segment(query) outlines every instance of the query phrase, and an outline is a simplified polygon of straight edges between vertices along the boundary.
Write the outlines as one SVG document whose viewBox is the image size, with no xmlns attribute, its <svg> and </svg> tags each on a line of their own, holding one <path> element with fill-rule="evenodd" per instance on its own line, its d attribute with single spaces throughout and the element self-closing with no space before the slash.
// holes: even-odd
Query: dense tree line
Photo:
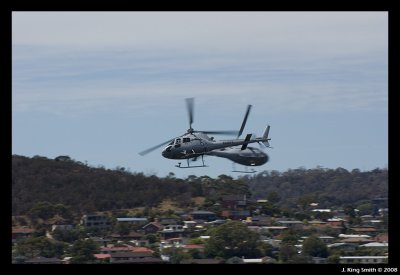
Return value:
<svg viewBox="0 0 400 275">
<path fill-rule="evenodd" d="M 268 199 L 272 198 L 281 206 L 307 208 L 311 202 L 315 202 L 319 203 L 318 208 L 322 208 L 336 206 L 344 206 L 350 204 L 367 209 L 371 207 L 369 203 L 371 199 L 384 198 L 388 198 L 388 170 L 378 168 L 371 171 L 361 172 L 358 168 L 350 171 L 343 168 L 329 169 L 318 167 L 314 169 L 306 169 L 302 168 L 294 169 L 290 169 L 284 172 L 272 171 L 267 171 L 251 176 L 245 176 L 240 178 L 249 184 L 250 191 L 255 199 L 267 198 Z"/>
<path fill-rule="evenodd" d="M 37 156 L 32 158 L 13 155 L 12 160 L 12 215 L 22 215 L 27 214 L 41 218 L 58 214 L 66 218 L 70 212 L 79 213 L 132 208 L 137 207 L 154 207 L 158 205 L 165 199 L 170 199 L 177 202 L 178 206 L 185 207 L 193 204 L 192 197 L 201 196 L 206 196 L 212 200 L 218 200 L 223 194 L 239 194 L 248 192 L 248 185 L 241 180 L 235 180 L 228 176 L 222 175 L 216 179 L 208 177 L 198 177 L 190 176 L 185 180 L 174 177 L 173 173 L 163 178 L 155 176 L 147 176 L 142 173 L 131 173 L 119 167 L 113 170 L 101 167 L 95 168 L 65 157 L 63 161 L 59 161 Z"/>
<path fill-rule="evenodd" d="M 251 176 L 245 176 L 235 179 L 225 175 L 221 175 L 217 178 L 189 176 L 185 179 L 175 178 L 173 172 L 165 177 L 149 176 L 139 173 L 131 173 L 120 167 L 113 170 L 102 167 L 95 168 L 81 162 L 72 160 L 68 157 L 52 159 L 37 156 L 32 158 L 13 155 L 12 160 L 12 215 L 23 215 L 28 214 L 42 218 L 48 218 L 49 210 L 51 215 L 59 215 L 66 219 L 73 213 L 122 209 L 137 207 L 155 207 L 165 199 L 171 199 L 181 207 L 193 206 L 192 197 L 202 196 L 206 198 L 205 204 L 211 211 L 214 203 L 219 201 L 224 194 L 245 194 L 254 199 L 268 199 L 271 204 L 271 212 L 274 204 L 284 207 L 306 207 L 312 202 L 316 201 L 320 203 L 319 207 L 326 207 L 344 205 L 358 202 L 362 209 L 369 210 L 368 200 L 378 197 L 387 197 L 388 187 L 388 172 L 385 168 L 364 172 L 357 170 L 348 171 L 342 168 L 332 169 L 317 168 L 308 170 L 299 168 L 283 172 L 273 171 L 269 172 L 265 171 Z"/>
</svg>

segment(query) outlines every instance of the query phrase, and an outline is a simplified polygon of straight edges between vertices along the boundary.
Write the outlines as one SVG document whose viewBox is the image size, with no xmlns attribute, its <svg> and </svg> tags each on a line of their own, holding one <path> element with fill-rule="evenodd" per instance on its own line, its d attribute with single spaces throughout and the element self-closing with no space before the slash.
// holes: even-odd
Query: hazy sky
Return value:
<svg viewBox="0 0 400 275">
<path fill-rule="evenodd" d="M 271 161 L 255 170 L 275 170 L 284 171 L 300 167 L 313 168 L 319 165 L 324 167 L 368 170 L 388 165 L 388 12 L 12 12 L 12 150 L 13 154 L 29 156 L 39 155 L 51 158 L 66 155 L 95 167 L 102 165 L 107 168 L 124 167 L 131 171 L 164 176 L 171 171 L 181 178 L 191 174 L 215 176 L 222 174 L 236 175 L 229 160 L 212 157 L 205 157 L 208 168 L 180 169 L 173 166 L 179 162 L 161 157 L 161 148 L 143 157 L 137 153 L 147 148 L 184 133 L 189 126 L 184 98 L 195 97 L 194 130 L 239 130 L 247 104 L 252 104 L 253 108 L 244 132 L 260 135 L 267 124 L 271 125 L 270 133 L 272 149 L 266 149 Z"/>
</svg>

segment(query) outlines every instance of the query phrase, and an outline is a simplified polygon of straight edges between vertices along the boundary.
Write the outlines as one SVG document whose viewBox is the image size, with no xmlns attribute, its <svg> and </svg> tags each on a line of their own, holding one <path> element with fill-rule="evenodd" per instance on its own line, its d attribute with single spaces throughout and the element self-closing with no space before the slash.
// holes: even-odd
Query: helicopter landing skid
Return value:
<svg viewBox="0 0 400 275">
<path fill-rule="evenodd" d="M 249 171 L 244 171 L 234 170 L 231 172 L 245 173 L 255 173 L 256 171 L 255 170 Z"/>
<path fill-rule="evenodd" d="M 249 171 L 246 165 L 245 167 L 245 171 L 236 170 L 235 167 L 235 163 L 232 163 L 232 170 L 233 168 L 232 172 L 245 173 L 254 173 L 257 171 L 253 169 L 252 169 Z"/>
<path fill-rule="evenodd" d="M 176 164 L 175 167 L 182 168 L 193 168 L 208 167 L 208 166 L 204 164 L 203 154 L 202 156 L 201 154 L 202 160 L 202 165 L 200 165 L 190 166 L 189 161 L 189 159 L 187 159 L 187 166 L 181 166 L 181 165 L 180 161 L 177 166 Z"/>
<path fill-rule="evenodd" d="M 175 165 L 175 167 L 182 168 L 196 168 L 205 167 L 209 167 L 206 165 L 192 166 L 181 166 L 178 164 L 179 165 Z"/>
</svg>

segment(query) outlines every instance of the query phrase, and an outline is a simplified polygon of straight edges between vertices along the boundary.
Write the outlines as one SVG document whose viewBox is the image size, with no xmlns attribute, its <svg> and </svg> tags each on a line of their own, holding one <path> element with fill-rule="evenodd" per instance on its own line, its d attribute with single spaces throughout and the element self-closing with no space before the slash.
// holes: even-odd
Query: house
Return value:
<svg viewBox="0 0 400 275">
<path fill-rule="evenodd" d="M 281 220 L 276 222 L 280 224 L 280 225 L 285 226 L 289 228 L 296 229 L 302 229 L 304 225 L 305 224 L 301 221 L 295 220 Z"/>
<path fill-rule="evenodd" d="M 286 226 L 265 226 L 261 227 L 262 229 L 263 230 L 267 230 L 265 231 L 269 232 L 274 235 L 278 235 L 282 233 L 284 231 L 288 229 L 288 227 Z M 262 235 L 262 230 L 261 233 Z"/>
<path fill-rule="evenodd" d="M 312 212 L 319 212 L 323 213 L 323 212 L 327 213 L 331 213 L 331 209 L 313 209 Z"/>
<path fill-rule="evenodd" d="M 172 224 L 176 224 L 180 222 L 181 220 L 179 218 L 175 218 L 163 217 L 164 218 L 156 219 L 157 222 L 158 220 L 160 224 L 164 226 L 165 225 Z"/>
<path fill-rule="evenodd" d="M 345 220 L 341 218 L 329 218 L 331 219 L 327 219 L 327 224 L 332 227 L 344 227 L 344 224 Z"/>
<path fill-rule="evenodd" d="M 360 234 L 362 235 L 358 234 L 339 234 L 339 236 L 337 237 L 342 238 L 371 238 L 371 236 L 370 235 Z"/>
<path fill-rule="evenodd" d="M 142 228 L 145 232 L 145 234 L 154 234 L 163 229 L 163 227 L 160 223 L 156 222 L 152 222 L 143 226 Z"/>
<path fill-rule="evenodd" d="M 82 219 L 81 220 L 81 224 L 87 228 L 92 229 L 107 229 L 111 228 L 111 221 L 108 216 L 102 215 L 93 214 L 89 214 L 87 215 L 83 215 Z"/>
<path fill-rule="evenodd" d="M 146 218 L 139 218 L 131 217 L 127 217 L 125 218 L 117 218 L 117 222 L 120 223 L 127 223 L 132 225 L 141 226 L 142 226 L 148 223 L 148 219 Z"/>
<path fill-rule="evenodd" d="M 377 232 L 377 229 L 373 227 L 352 227 L 350 228 L 353 232 L 361 234 L 364 233 L 373 234 Z"/>
<path fill-rule="evenodd" d="M 328 244 L 327 247 L 333 250 L 339 250 L 350 251 L 354 251 L 358 246 L 357 244 L 351 243 L 346 243 L 340 242 L 342 243 L 336 243 Z"/>
<path fill-rule="evenodd" d="M 15 227 L 17 228 L 12 228 L 12 240 L 14 241 L 19 239 L 22 238 L 30 237 L 34 231 L 34 229 L 23 227 Z"/>
<path fill-rule="evenodd" d="M 307 222 L 308 226 L 313 228 L 317 230 L 317 232 L 323 230 L 324 228 L 331 227 L 330 225 L 323 221 L 319 220 L 312 220 Z"/>
<path fill-rule="evenodd" d="M 243 257 L 241 258 L 240 258 L 236 256 L 231 258 L 230 258 L 225 262 L 228 264 L 270 264 L 278 262 L 273 258 L 268 256 L 266 256 L 262 258 L 255 258 L 247 259 Z"/>
<path fill-rule="evenodd" d="M 245 194 L 240 194 L 242 195 L 226 195 L 222 196 L 222 207 L 226 209 L 233 209 L 242 208 L 246 207 L 247 203 L 246 196 Z"/>
<path fill-rule="evenodd" d="M 166 225 L 168 226 L 164 226 L 163 230 L 159 231 L 160 237 L 164 239 L 171 238 L 183 237 L 185 234 L 185 230 L 182 225 Z"/>
<path fill-rule="evenodd" d="M 113 234 L 109 235 L 109 239 L 110 238 L 114 240 L 122 240 L 120 241 L 127 240 L 141 240 L 144 236 L 144 234 L 134 231 L 130 231 L 127 235 Z"/>
<path fill-rule="evenodd" d="M 160 247 L 161 250 L 166 248 L 173 247 L 182 247 L 183 245 L 183 239 L 181 238 L 169 238 L 171 239 L 166 239 L 162 241 L 161 240 Z"/>
<path fill-rule="evenodd" d="M 352 237 L 348 238 L 345 238 L 340 241 L 346 243 L 362 244 L 369 243 L 371 240 L 369 238 L 359 237 Z"/>
<path fill-rule="evenodd" d="M 53 225 L 52 226 L 51 232 L 52 230 L 52 232 L 56 230 L 69 231 L 73 229 L 74 229 L 75 226 L 72 224 L 55 224 Z"/>
<path fill-rule="evenodd" d="M 110 263 L 113 264 L 161 264 L 165 262 L 160 259 L 152 256 L 149 256 L 148 253 L 123 252 L 119 252 L 111 254 Z"/>
<path fill-rule="evenodd" d="M 197 223 L 194 221 L 190 221 L 191 220 L 187 221 L 183 221 L 184 225 L 183 228 L 187 231 L 194 231 L 195 227 Z"/>
<path fill-rule="evenodd" d="M 141 239 L 139 240 L 131 240 L 130 242 L 136 246 L 139 247 L 148 246 L 149 244 L 149 240 L 145 239 Z"/>
<path fill-rule="evenodd" d="M 342 264 L 378 264 L 387 263 L 388 261 L 388 256 L 340 256 L 339 259 L 339 263 Z"/>
<path fill-rule="evenodd" d="M 240 220 L 245 219 L 250 216 L 250 211 L 248 210 L 223 210 L 221 214 L 222 217 L 227 218 L 234 220 Z"/>
<path fill-rule="evenodd" d="M 271 217 L 263 216 L 251 216 L 253 217 L 248 217 L 251 221 L 249 225 L 258 226 L 267 226 L 271 225 Z"/>
<path fill-rule="evenodd" d="M 124 245 L 126 246 L 122 246 L 118 247 L 114 246 L 104 247 L 100 248 L 101 253 L 104 254 L 108 254 L 113 255 L 116 253 L 128 252 L 137 253 L 141 256 L 143 257 L 145 256 L 149 257 L 153 255 L 154 251 L 148 248 L 144 247 L 136 247 L 128 245 Z"/>
<path fill-rule="evenodd" d="M 372 243 L 367 243 L 359 246 L 361 247 L 373 249 L 383 250 L 387 250 L 388 248 L 388 243 L 374 242 L 370 242 Z"/>
<path fill-rule="evenodd" d="M 318 238 L 324 242 L 326 244 L 328 244 L 333 243 L 336 238 L 331 236 L 318 236 Z"/>
<path fill-rule="evenodd" d="M 214 259 L 185 259 L 181 261 L 180 264 L 221 264 L 223 262 L 222 260 Z"/>
<path fill-rule="evenodd" d="M 98 254 L 94 254 L 94 256 L 97 260 L 98 263 L 107 263 L 111 257 L 111 255 L 106 253 L 100 253 Z"/>
<path fill-rule="evenodd" d="M 213 212 L 208 211 L 204 211 L 198 210 L 199 211 L 194 211 L 190 213 L 192 220 L 199 222 L 205 221 L 208 222 L 216 220 L 217 218 L 216 214 Z"/>
<path fill-rule="evenodd" d="M 108 246 L 110 247 L 102 247 L 100 248 L 101 254 L 110 254 L 110 255 L 115 253 L 124 252 L 129 252 L 131 251 L 131 247 L 127 246 L 118 247 L 112 246 Z"/>
</svg>

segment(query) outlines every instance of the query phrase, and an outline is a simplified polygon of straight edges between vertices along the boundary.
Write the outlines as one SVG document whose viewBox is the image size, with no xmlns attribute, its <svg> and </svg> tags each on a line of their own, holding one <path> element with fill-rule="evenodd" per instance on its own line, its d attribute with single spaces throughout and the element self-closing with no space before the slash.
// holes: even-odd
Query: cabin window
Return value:
<svg viewBox="0 0 400 275">
<path fill-rule="evenodd" d="M 190 142 L 190 138 L 183 138 L 183 143 L 185 143 Z"/>
<path fill-rule="evenodd" d="M 179 138 L 178 137 L 175 141 L 175 144 L 180 144 L 181 143 L 181 139 Z"/>
</svg>

